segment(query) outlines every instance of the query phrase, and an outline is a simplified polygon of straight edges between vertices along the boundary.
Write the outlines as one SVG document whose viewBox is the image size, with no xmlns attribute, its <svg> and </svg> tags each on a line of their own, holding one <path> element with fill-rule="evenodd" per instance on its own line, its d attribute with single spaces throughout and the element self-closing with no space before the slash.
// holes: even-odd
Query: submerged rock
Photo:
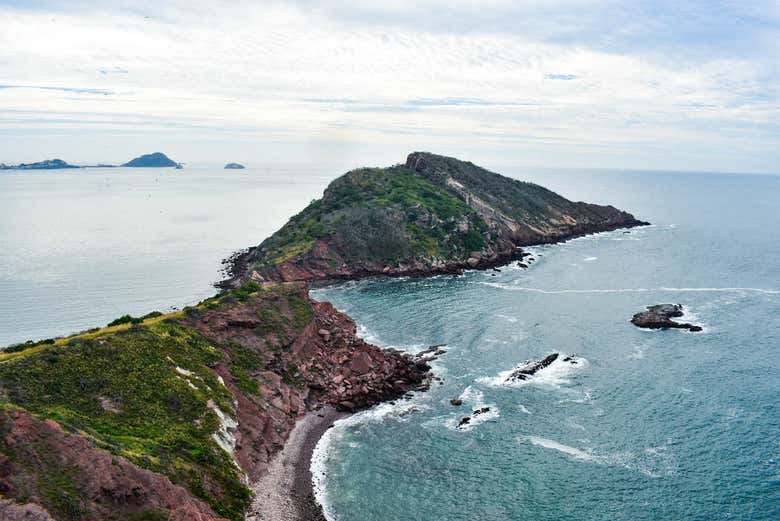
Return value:
<svg viewBox="0 0 780 521">
<path fill-rule="evenodd" d="M 692 332 L 697 332 L 702 331 L 702 327 L 698 325 L 674 321 L 673 318 L 677 318 L 684 315 L 682 304 L 657 304 L 659 305 L 648 306 L 646 311 L 635 314 L 630 321 L 637 327 L 649 329 L 667 329 L 671 328 L 682 329 L 686 329 Z"/>
<path fill-rule="evenodd" d="M 453 406 L 460 406 L 464 403 L 463 402 L 461 399 L 457 398 L 450 400 L 450 404 Z"/>
</svg>

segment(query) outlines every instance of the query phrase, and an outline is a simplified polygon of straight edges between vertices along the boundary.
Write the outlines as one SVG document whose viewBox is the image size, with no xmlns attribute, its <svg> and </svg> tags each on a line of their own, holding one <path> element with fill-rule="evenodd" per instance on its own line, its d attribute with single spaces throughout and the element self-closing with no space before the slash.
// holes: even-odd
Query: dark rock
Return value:
<svg viewBox="0 0 780 521">
<path fill-rule="evenodd" d="M 507 381 L 516 380 L 526 380 L 531 376 L 550 365 L 560 356 L 557 352 L 549 355 L 540 361 L 528 361 L 521 367 L 517 369 L 508 377 Z"/>
<path fill-rule="evenodd" d="M 243 169 L 245 168 L 244 165 L 237 163 L 229 163 L 225 165 L 224 169 Z"/>
<path fill-rule="evenodd" d="M 635 314 L 630 321 L 637 327 L 649 329 L 667 329 L 671 328 L 682 329 L 686 329 L 692 332 L 702 331 L 702 327 L 694 324 L 678 322 L 671 319 L 683 316 L 683 306 L 680 304 L 657 304 L 659 305 L 648 306 L 646 311 Z"/>
<path fill-rule="evenodd" d="M 486 413 L 490 411 L 490 407 L 481 407 L 483 408 L 476 409 L 472 412 L 473 416 L 475 416 Z"/>
<path fill-rule="evenodd" d="M 454 406 L 460 406 L 464 403 L 463 402 L 461 399 L 457 398 L 450 400 L 450 404 Z"/>
<path fill-rule="evenodd" d="M 459 428 L 471 422 L 471 418 L 467 416 L 461 419 L 457 426 L 457 428 Z"/>
</svg>

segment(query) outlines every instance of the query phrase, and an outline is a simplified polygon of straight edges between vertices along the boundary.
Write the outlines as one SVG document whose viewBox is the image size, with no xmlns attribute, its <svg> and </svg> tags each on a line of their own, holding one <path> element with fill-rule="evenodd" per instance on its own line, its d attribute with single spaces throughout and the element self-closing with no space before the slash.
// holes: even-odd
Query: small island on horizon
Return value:
<svg viewBox="0 0 780 521">
<path fill-rule="evenodd" d="M 227 163 L 224 168 L 225 169 L 243 169 L 246 167 L 242 164 L 237 163 L 233 162 L 230 162 L 232 163 Z"/>
</svg>

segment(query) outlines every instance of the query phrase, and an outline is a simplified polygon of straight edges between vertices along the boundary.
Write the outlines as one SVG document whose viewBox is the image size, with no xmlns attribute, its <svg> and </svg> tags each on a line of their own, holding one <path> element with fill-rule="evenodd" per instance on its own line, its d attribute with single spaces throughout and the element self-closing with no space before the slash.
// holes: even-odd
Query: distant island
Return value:
<svg viewBox="0 0 780 521">
<path fill-rule="evenodd" d="M 244 169 L 245 167 L 244 165 L 237 163 L 229 163 L 225 165 L 224 169 Z"/>
<path fill-rule="evenodd" d="M 154 152 L 156 153 L 146 154 L 141 156 L 121 165 L 124 167 L 180 167 L 180 164 L 174 161 L 161 152 Z"/>
<path fill-rule="evenodd" d="M 10 165 L 0 164 L 0 170 L 37 170 L 60 169 L 70 169 L 79 168 L 79 166 L 72 165 L 60 159 L 52 159 L 29 164 L 23 163 L 16 165 Z"/>
<path fill-rule="evenodd" d="M 614 207 L 570 201 L 538 185 L 511 179 L 457 159 L 419 152 L 410 154 L 403 165 L 353 170 L 334 180 L 323 194 L 267 240 L 232 259 L 231 276 L 217 295 L 180 311 L 120 317 L 106 326 L 66 337 L 19 344 L 0 351 L 0 504 L 18 519 L 162 520 L 239 521 L 257 519 L 323 520 L 311 490 L 310 457 L 317 439 L 339 417 L 383 401 L 400 399 L 410 392 L 426 390 L 433 379 L 428 362 L 444 351 L 439 344 L 415 356 L 378 348 L 358 337 L 356 323 L 329 303 L 310 299 L 309 284 L 368 276 L 431 275 L 489 268 L 524 259 L 523 246 L 561 241 L 586 234 L 647 224 Z M 555 360 L 558 354 L 517 370 L 515 379 L 524 379 Z M 463 425 L 489 408 L 472 411 Z M 141 162 L 133 166 L 171 166 Z"/>
</svg>

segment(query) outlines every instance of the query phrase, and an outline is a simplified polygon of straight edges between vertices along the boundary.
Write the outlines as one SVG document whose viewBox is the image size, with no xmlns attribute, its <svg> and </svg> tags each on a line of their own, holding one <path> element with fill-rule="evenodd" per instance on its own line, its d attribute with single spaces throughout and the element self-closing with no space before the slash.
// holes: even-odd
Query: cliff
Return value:
<svg viewBox="0 0 780 521">
<path fill-rule="evenodd" d="M 354 278 L 371 275 L 420 275 L 458 272 L 467 268 L 486 268 L 519 258 L 521 246 L 555 242 L 585 234 L 647 224 L 614 207 L 570 201 L 541 186 L 508 178 L 463 161 L 428 153 L 416 152 L 409 155 L 405 164 L 384 168 L 367 168 L 351 171 L 332 182 L 326 189 L 322 198 L 313 202 L 271 237 L 231 259 L 229 287 L 247 280 L 263 282 Z"/>
<path fill-rule="evenodd" d="M 323 403 L 350 410 L 393 398 L 425 384 L 427 365 L 399 354 L 383 351 L 356 338 L 355 323 L 326 303 L 313 302 L 302 283 L 261 287 L 252 283 L 216 296 L 182 312 L 131 321 L 59 340 L 23 345 L 0 354 L 0 495 L 15 502 L 6 507 L 59 519 L 186 520 L 242 519 L 251 498 L 246 479 L 256 480 L 283 445 L 299 415 Z"/>
</svg>

